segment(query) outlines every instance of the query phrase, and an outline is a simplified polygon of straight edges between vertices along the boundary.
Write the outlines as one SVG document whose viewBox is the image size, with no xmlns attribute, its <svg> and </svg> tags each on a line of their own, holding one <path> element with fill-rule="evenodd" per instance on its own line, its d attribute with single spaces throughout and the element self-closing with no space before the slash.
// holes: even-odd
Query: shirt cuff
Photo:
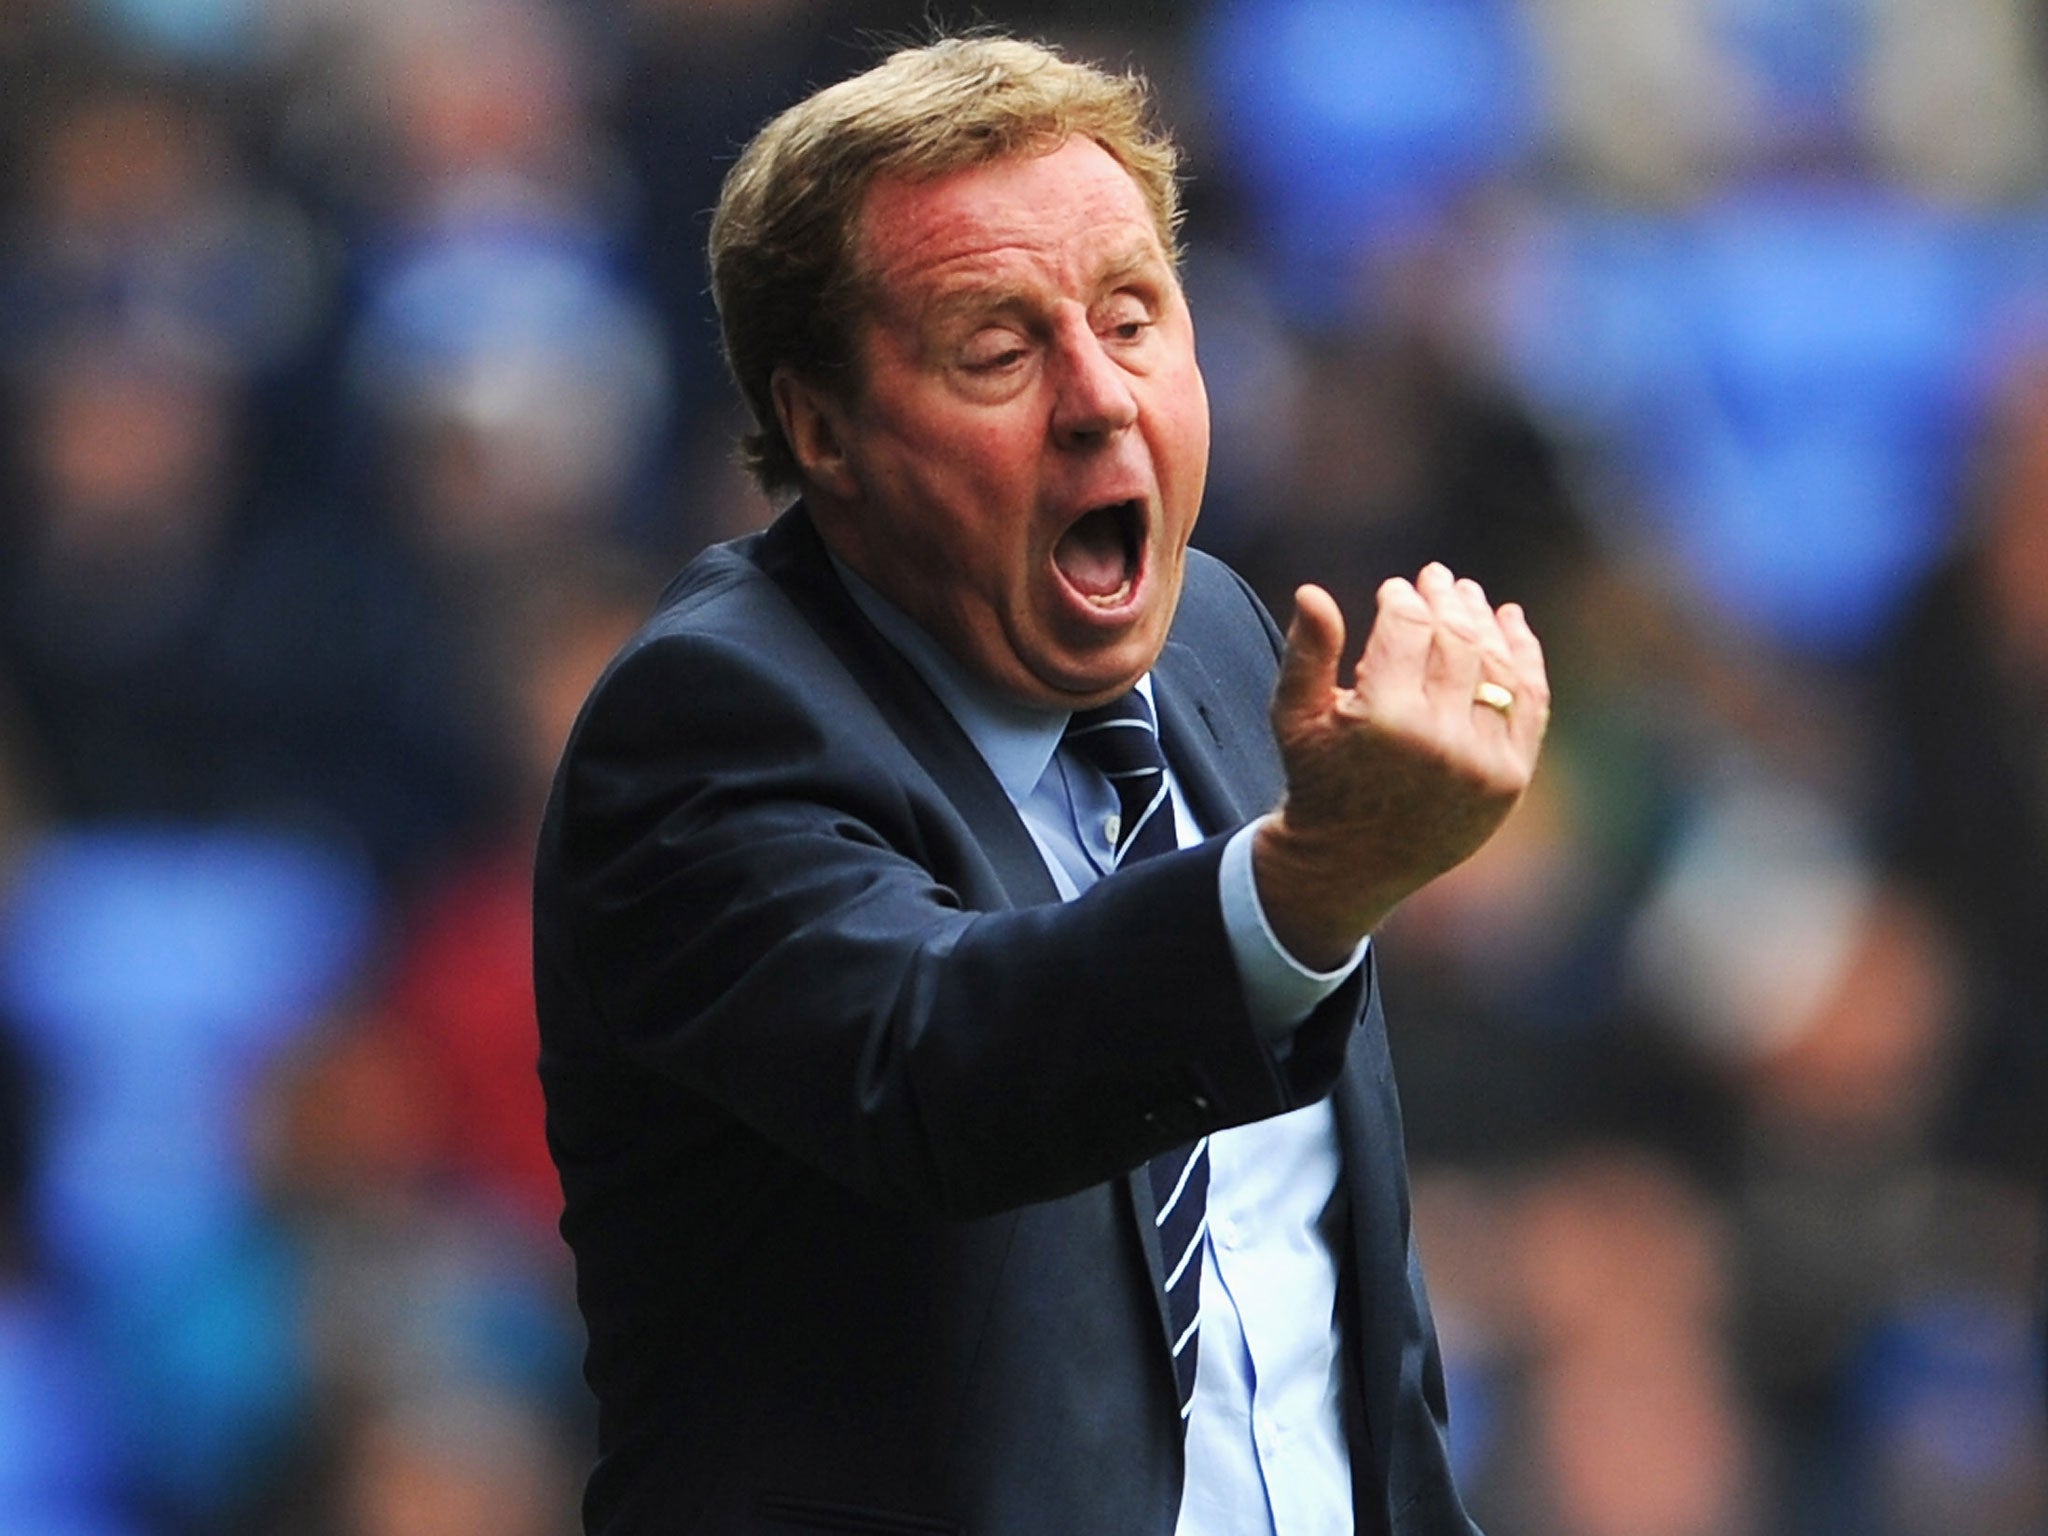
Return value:
<svg viewBox="0 0 2048 1536">
<path fill-rule="evenodd" d="M 1327 972 L 1313 971 L 1294 958 L 1273 934 L 1257 893 L 1252 860 L 1252 840 L 1258 825 L 1256 821 L 1234 833 L 1224 847 L 1219 876 L 1222 917 L 1252 1023 L 1269 1041 L 1281 1042 L 1349 977 L 1366 953 L 1371 939 L 1363 938 L 1342 966 Z"/>
</svg>

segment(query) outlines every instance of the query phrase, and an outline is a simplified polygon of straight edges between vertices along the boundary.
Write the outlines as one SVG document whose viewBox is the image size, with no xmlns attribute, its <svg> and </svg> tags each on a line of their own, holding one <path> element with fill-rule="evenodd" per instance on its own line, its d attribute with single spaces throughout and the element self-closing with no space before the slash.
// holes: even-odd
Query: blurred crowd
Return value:
<svg viewBox="0 0 2048 1536">
<path fill-rule="evenodd" d="M 1449 1357 L 1456 1457 L 1490 1536 L 2038 1536 L 2048 1525 L 2040 1289 L 2048 1106 L 2048 7 L 2027 0 L 1075 0 L 968 12 L 1149 75 L 1188 156 L 1187 272 L 1217 424 L 1203 544 L 1237 563 L 1283 616 L 1296 582 L 1323 581 L 1362 629 L 1378 581 L 1437 557 L 1527 605 L 1550 650 L 1557 715 L 1537 789 L 1492 847 L 1403 908 L 1379 939 L 1416 1176 L 1415 1217 Z M 772 514 L 737 470 L 701 250 L 722 169 L 760 120 L 928 23 L 923 5 L 824 0 L 0 0 L 0 1533 L 72 1536 L 567 1536 L 591 1436 L 535 1075 L 526 879 L 540 796 L 583 689 L 683 558 Z"/>
</svg>

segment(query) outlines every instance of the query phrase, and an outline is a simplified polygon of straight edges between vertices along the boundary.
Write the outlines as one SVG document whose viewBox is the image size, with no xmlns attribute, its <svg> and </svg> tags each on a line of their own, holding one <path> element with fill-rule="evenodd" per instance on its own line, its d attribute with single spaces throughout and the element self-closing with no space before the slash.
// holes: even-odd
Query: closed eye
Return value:
<svg viewBox="0 0 2048 1536">
<path fill-rule="evenodd" d="M 978 329 L 966 339 L 958 354 L 960 366 L 968 372 L 976 374 L 998 373 L 1020 365 L 1030 354 L 1030 340 L 1016 328 L 1007 326 L 989 326 Z"/>
<path fill-rule="evenodd" d="M 965 360 L 964 366 L 971 372 L 983 373 L 998 372 L 1021 363 L 1027 354 L 1022 346 L 1012 346 L 993 353 L 972 355 Z"/>
<path fill-rule="evenodd" d="M 1097 311 L 1095 322 L 1096 333 L 1106 341 L 1126 344 L 1140 341 L 1157 320 L 1157 309 L 1142 296 L 1127 289 L 1118 292 L 1103 303 Z"/>
</svg>

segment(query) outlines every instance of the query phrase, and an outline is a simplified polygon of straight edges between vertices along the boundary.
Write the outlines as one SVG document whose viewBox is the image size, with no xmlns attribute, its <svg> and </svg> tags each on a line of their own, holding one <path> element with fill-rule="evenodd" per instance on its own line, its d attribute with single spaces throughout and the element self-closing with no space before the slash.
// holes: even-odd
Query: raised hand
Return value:
<svg viewBox="0 0 2048 1536">
<path fill-rule="evenodd" d="M 1339 682 L 1346 624 L 1334 600 L 1318 586 L 1300 588 L 1271 714 L 1287 777 L 1286 797 L 1255 835 L 1253 865 L 1260 898 L 1276 937 L 1303 963 L 1320 968 L 1336 965 L 1408 894 L 1476 852 L 1512 811 L 1534 774 L 1549 714 L 1550 694 L 1540 645 L 1518 604 L 1493 608 L 1479 584 L 1432 563 L 1412 582 L 1392 578 L 1378 589 L 1376 618 L 1348 687 Z"/>
</svg>

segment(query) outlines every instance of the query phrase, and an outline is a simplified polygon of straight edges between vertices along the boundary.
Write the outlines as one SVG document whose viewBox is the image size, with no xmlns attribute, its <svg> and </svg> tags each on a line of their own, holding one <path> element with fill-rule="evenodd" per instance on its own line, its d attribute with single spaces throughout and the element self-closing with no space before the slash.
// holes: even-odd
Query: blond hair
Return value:
<svg viewBox="0 0 2048 1536">
<path fill-rule="evenodd" d="M 925 180 L 1011 156 L 1049 152 L 1076 135 L 1097 141 L 1132 176 L 1149 207 L 1163 247 L 1171 256 L 1180 215 L 1174 146 L 1153 122 L 1144 81 L 1067 60 L 1047 47 L 1007 37 L 973 34 L 900 51 L 858 76 L 821 90 L 775 117 L 756 135 L 727 175 L 710 231 L 710 267 L 727 363 L 757 425 L 741 444 L 750 469 L 769 492 L 796 488 L 801 473 L 777 419 L 770 390 L 773 373 L 784 366 L 831 388 L 852 383 L 852 342 L 863 293 L 857 246 L 861 208 L 868 188 L 880 176 Z"/>
</svg>

